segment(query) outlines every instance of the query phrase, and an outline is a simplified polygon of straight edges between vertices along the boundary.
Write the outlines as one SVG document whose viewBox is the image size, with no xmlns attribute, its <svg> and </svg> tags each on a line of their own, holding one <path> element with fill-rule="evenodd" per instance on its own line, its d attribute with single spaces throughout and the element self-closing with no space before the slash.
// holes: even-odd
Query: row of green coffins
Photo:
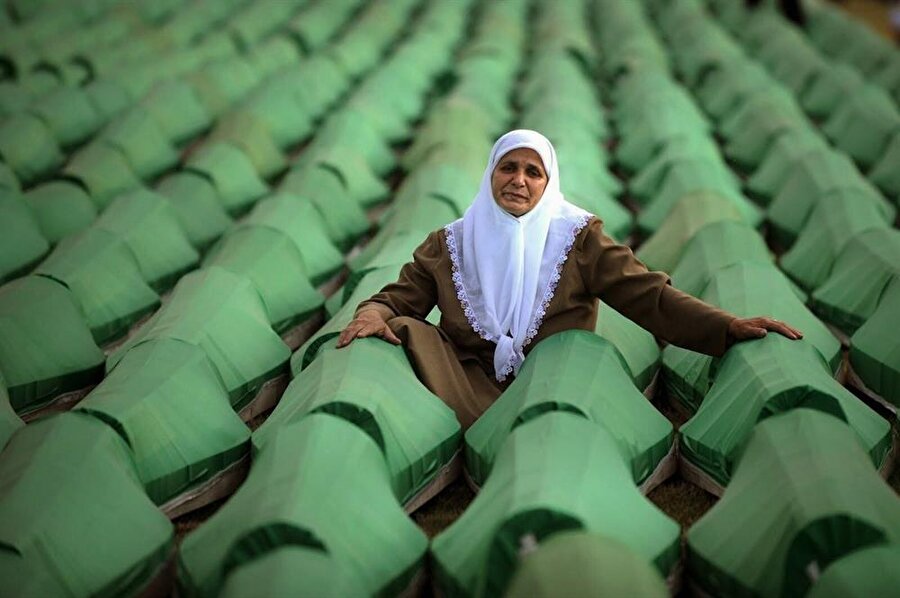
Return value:
<svg viewBox="0 0 900 598">
<path fill-rule="evenodd" d="M 879 306 L 882 293 L 897 275 L 897 234 L 890 226 L 896 212 L 841 153 L 831 149 L 799 112 L 789 94 L 751 62 L 741 57 L 733 63 L 745 69 L 730 69 L 731 63 L 707 48 L 730 47 L 734 44 L 698 11 L 682 6 L 665 11 L 662 22 L 673 28 L 672 41 L 678 43 L 681 69 L 711 67 L 697 88 L 699 98 L 719 121 L 719 132 L 726 140 L 725 148 L 732 158 L 757 169 L 748 182 L 749 192 L 768 205 L 767 217 L 777 239 L 788 245 L 805 230 L 804 238 L 781 261 L 786 272 L 812 293 L 808 302 L 820 316 L 850 335 Z M 893 392 L 900 367 L 894 356 L 894 344 L 885 336 L 870 337 L 863 354 L 856 352 L 858 362 L 866 362 L 866 375 L 876 393 L 889 392 L 888 400 L 899 400 Z M 660 258 L 668 251 L 663 237 L 649 241 L 642 253 Z M 668 252 L 669 261 L 660 260 L 658 267 L 673 267 L 675 252 Z"/>
<path fill-rule="evenodd" d="M 226 242 L 210 255 L 215 264 L 184 277 L 163 309 L 109 359 L 110 375 L 76 410 L 102 422 L 103 429 L 116 431 L 133 453 L 134 475 L 158 505 L 238 463 L 247 450 L 248 432 L 232 411 L 251 399 L 261 383 L 275 375 L 286 364 L 287 350 L 272 330 L 271 306 L 253 284 L 268 283 L 269 298 L 290 303 L 298 297 L 271 269 L 252 257 L 251 247 L 277 254 L 285 244 L 269 238 Z M 28 557 L 29 593 L 39 595 L 56 585 L 67 586 L 76 594 L 128 594 L 145 587 L 157 565 L 158 547 L 149 554 L 136 554 L 149 546 L 131 546 L 117 559 L 110 559 L 103 568 L 95 565 L 87 582 L 76 572 L 86 564 L 78 562 L 70 569 L 34 553 L 30 547 L 42 532 L 47 540 L 65 549 L 77 535 L 52 522 L 43 530 L 30 519 L 4 534 L 4 542 Z M 38 290 L 65 292 L 65 288 L 43 277 L 29 277 L 10 284 L 51 284 Z M 272 222 L 271 233 L 291 225 L 269 209 L 262 214 Z M 419 476 L 437 473 L 424 463 L 404 467 Z M 454 430 L 459 426 L 446 408 L 433 398 Z M 186 394 L 201 401 L 187 410 L 182 403 Z M 329 463 L 312 456 L 310 462 L 320 462 L 328 478 L 332 474 Z M 6 465 L 16 470 L 22 460 L 13 453 Z M 330 432 L 324 433 L 343 449 L 349 445 Z M 4 577 L 17 588 L 24 577 Z M 228 268 L 246 268 L 245 276 L 234 275 Z M 39 465 L 28 473 L 39 484 Z M 378 448 L 368 457 L 383 462 Z M 367 582 L 365 592 L 371 594 L 378 586 Z M 171 529 L 162 558 L 168 557 Z M 364 432 L 358 431 L 355 437 L 369 443 Z M 147 536 L 129 529 L 132 539 Z M 321 493 L 310 498 L 313 503 L 321 504 Z M 345 582 L 352 583 L 356 576 L 344 573 Z M 407 377 L 415 378 L 406 362 Z M 372 496 L 368 487 L 360 495 Z M 397 453 L 390 465 L 398 466 Z M 17 494 L 7 500 L 22 501 Z M 336 507 L 342 514 L 348 509 Z"/>
<path fill-rule="evenodd" d="M 810 45 L 803 35 L 775 13 L 750 14 L 736 33 L 750 52 L 775 79 L 770 78 L 760 66 L 742 55 L 722 59 L 714 55 L 707 58 L 706 68 L 712 69 L 701 90 L 705 105 L 721 118 L 724 112 L 751 100 L 758 105 L 753 127 L 743 137 L 755 140 L 755 147 L 746 141 L 730 143 L 731 157 L 747 165 L 755 166 L 761 162 L 761 156 L 771 157 L 771 153 L 764 153 L 767 145 L 792 132 L 810 128 L 799 113 L 798 106 L 812 117 L 823 120 L 822 132 L 842 151 L 855 160 L 871 181 L 896 202 L 900 194 L 900 179 L 894 167 L 900 154 L 900 113 L 895 102 L 880 88 L 866 81 L 850 67 L 832 64 Z M 771 164 L 780 164 L 781 172 L 789 172 L 788 164 L 773 158 Z M 818 166 L 819 171 L 829 171 L 829 167 Z M 809 153 L 810 147 L 803 147 L 803 153 Z M 822 144 L 816 144 L 816 149 L 824 148 Z"/>
<path fill-rule="evenodd" d="M 334 201 L 329 212 L 323 202 L 304 201 L 286 193 L 281 193 L 263 202 L 206 257 L 205 265 L 218 265 L 250 277 L 263 295 L 272 324 L 280 330 L 301 320 L 317 308 L 322 299 L 305 283 L 304 266 L 315 284 L 321 282 L 342 266 L 342 257 L 324 233 L 328 230 L 319 220 L 323 213 L 331 216 L 327 221 L 338 221 L 333 212 L 342 206 Z M 117 292 L 98 297 L 99 283 L 122 270 L 110 268 L 115 258 L 118 265 L 130 266 L 128 252 L 108 235 L 97 233 L 93 245 L 80 253 L 81 260 L 72 260 L 66 246 L 59 249 L 70 278 L 78 276 L 85 297 L 76 297 L 89 307 L 97 323 L 92 330 L 101 342 L 125 334 L 129 325 L 159 303 L 154 293 L 135 276 L 128 278 L 115 277 Z M 224 190 L 231 189 L 232 197 L 256 199 L 264 185 L 240 174 L 256 175 L 235 160 L 235 150 L 228 152 L 205 150 L 191 166 L 198 171 L 181 172 L 163 182 L 160 190 L 202 200 L 210 194 L 192 195 L 195 185 L 209 185 L 206 174 Z M 348 126 L 340 126 L 338 135 L 324 136 L 320 142 L 320 158 L 309 158 L 308 175 L 301 181 L 298 176 L 290 183 L 302 191 L 315 189 L 318 174 L 343 182 L 327 165 L 346 154 L 339 149 L 350 144 Z M 384 197 L 383 183 L 374 180 L 364 163 L 353 169 L 360 160 L 354 153 L 355 162 L 344 165 L 345 171 L 356 173 L 345 193 L 365 206 Z M 170 244 L 164 251 L 152 252 L 153 244 L 166 240 L 142 232 L 134 212 L 149 209 L 158 217 L 164 216 L 165 208 L 158 206 L 117 211 L 126 213 L 119 220 L 142 236 L 148 258 L 174 251 L 178 244 Z M 33 377 L 34 372 L 5 371 L 13 386 L 42 384 L 42 379 Z M 10 292 L 8 296 L 9 309 L 14 313 L 34 312 Z M 195 212 L 188 221 L 206 227 L 217 222 L 216 218 L 205 218 Z M 36 391 L 26 403 L 39 403 L 48 397 Z M 212 238 L 221 234 L 222 226 L 202 231 Z M 107 246 L 110 257 L 103 261 L 96 245 Z M 143 204 L 151 204 L 151 194 L 138 195 Z M 295 275 L 288 277 L 276 275 L 289 267 Z M 54 365 L 51 358 L 41 368 L 53 370 Z M 73 287 L 64 276 L 54 276 L 58 280 Z M 177 227 L 169 226 L 169 238 L 177 232 Z M 178 272 L 174 270 L 167 280 L 173 280 Z M 56 393 L 72 389 L 64 387 L 55 389 Z M 227 226 L 228 217 L 217 219 Z"/>
</svg>

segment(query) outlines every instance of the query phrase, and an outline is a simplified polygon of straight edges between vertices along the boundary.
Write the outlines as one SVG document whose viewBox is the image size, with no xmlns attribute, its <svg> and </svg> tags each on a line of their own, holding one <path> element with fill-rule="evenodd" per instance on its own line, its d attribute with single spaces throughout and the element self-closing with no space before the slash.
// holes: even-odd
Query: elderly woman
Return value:
<svg viewBox="0 0 900 598">
<path fill-rule="evenodd" d="M 598 298 L 665 341 L 694 351 L 719 356 L 735 341 L 764 337 L 769 329 L 795 340 L 802 334 L 786 324 L 764 317 L 740 319 L 673 288 L 666 273 L 648 271 L 627 246 L 619 245 L 603 233 L 601 220 L 564 200 L 560 190 L 560 176 L 554 148 L 545 137 L 533 131 L 516 130 L 503 135 L 494 145 L 477 196 L 462 218 L 429 235 L 401 271 L 399 279 L 359 305 L 354 318 L 339 337 L 338 348 L 360 337 L 376 336 L 404 346 L 421 381 L 452 408 L 463 427 L 468 428 L 506 388 L 531 348 L 543 339 L 568 328 L 594 331 L 598 313 Z M 436 304 L 442 316 L 437 327 L 423 320 Z"/>
</svg>

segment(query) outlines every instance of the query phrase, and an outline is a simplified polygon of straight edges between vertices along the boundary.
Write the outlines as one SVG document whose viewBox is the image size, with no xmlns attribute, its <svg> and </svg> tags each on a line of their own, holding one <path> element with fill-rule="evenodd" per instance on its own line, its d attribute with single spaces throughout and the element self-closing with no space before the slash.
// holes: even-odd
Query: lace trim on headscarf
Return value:
<svg viewBox="0 0 900 598">
<path fill-rule="evenodd" d="M 481 338 L 495 343 L 498 339 L 494 337 L 487 332 L 478 320 L 474 310 L 471 305 L 463 280 L 463 276 L 459 261 L 459 253 L 455 235 L 451 224 L 444 227 L 448 250 L 450 254 L 451 262 L 451 277 L 456 291 L 457 297 L 464 313 L 471 327 Z"/>
<path fill-rule="evenodd" d="M 532 322 L 527 331 L 522 347 L 528 346 L 538 333 L 561 278 L 562 271 L 577 237 L 593 216 L 589 214 L 584 214 L 578 218 L 569 233 L 565 244 L 560 252 L 553 270 L 548 280 L 540 302 L 534 311 Z M 488 334 L 478 320 L 469 300 L 459 263 L 459 253 L 452 225 L 446 225 L 444 229 L 451 262 L 452 277 L 458 300 L 471 327 L 482 339 L 497 343 L 497 339 Z M 502 382 L 520 366 L 524 358 L 520 348 L 515 352 L 507 363 L 496 375 L 497 380 Z"/>
</svg>

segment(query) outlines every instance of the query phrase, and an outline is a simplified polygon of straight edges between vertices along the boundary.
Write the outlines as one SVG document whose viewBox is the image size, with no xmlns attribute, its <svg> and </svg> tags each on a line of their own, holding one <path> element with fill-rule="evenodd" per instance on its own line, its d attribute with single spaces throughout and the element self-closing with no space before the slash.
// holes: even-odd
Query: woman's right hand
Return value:
<svg viewBox="0 0 900 598">
<path fill-rule="evenodd" d="M 395 335 L 386 322 L 378 312 L 374 310 L 362 310 L 356 316 L 340 334 L 336 347 L 341 348 L 348 345 L 356 338 L 362 338 L 372 336 L 377 336 L 393 344 L 397 345 L 401 344 L 401 340 Z"/>
</svg>

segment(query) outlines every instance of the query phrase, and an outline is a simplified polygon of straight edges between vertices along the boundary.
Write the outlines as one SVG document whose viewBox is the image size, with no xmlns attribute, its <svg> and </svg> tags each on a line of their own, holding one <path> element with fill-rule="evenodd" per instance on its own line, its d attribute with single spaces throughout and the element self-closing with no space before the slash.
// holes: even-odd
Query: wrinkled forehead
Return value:
<svg viewBox="0 0 900 598">
<path fill-rule="evenodd" d="M 527 164 L 531 163 L 541 166 L 545 172 L 548 172 L 547 166 L 543 159 L 537 151 L 530 147 L 521 147 L 509 150 L 498 158 L 495 165 L 494 170 L 503 163 L 512 160 L 519 160 L 523 161 Z M 511 155 L 516 153 L 516 157 Z"/>
</svg>

